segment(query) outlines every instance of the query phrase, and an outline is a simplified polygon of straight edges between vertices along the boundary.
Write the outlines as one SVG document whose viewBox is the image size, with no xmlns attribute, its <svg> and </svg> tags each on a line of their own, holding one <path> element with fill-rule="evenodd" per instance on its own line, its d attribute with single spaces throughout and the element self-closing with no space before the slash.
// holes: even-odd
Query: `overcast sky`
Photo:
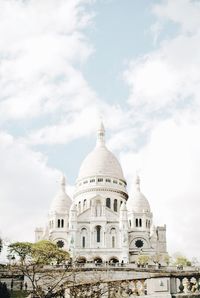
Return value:
<svg viewBox="0 0 200 298">
<path fill-rule="evenodd" d="M 96 128 L 99 117 L 103 115 L 107 136 L 107 144 L 120 160 L 127 181 L 130 197 L 135 173 L 139 172 L 141 179 L 141 189 L 150 202 L 155 224 L 160 225 L 167 224 L 168 252 L 172 254 L 178 251 L 190 257 L 196 256 L 200 259 L 200 218 L 200 71 L 200 1 L 189 0 L 27 0 L 0 0 L 0 170 L 0 232 L 2 237 L 10 241 L 23 240 L 34 241 L 34 227 L 44 225 L 50 204 L 57 190 L 60 172 L 64 172 L 68 180 L 67 191 L 71 195 L 81 162 L 94 145 Z"/>
</svg>

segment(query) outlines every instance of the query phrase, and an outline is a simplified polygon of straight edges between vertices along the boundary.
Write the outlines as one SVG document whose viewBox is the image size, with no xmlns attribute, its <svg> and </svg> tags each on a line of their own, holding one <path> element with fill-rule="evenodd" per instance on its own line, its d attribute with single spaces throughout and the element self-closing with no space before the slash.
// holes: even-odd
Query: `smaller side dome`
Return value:
<svg viewBox="0 0 200 298">
<path fill-rule="evenodd" d="M 149 213 L 151 212 L 150 205 L 147 199 L 140 190 L 140 180 L 139 176 L 137 176 L 135 182 L 135 190 L 132 196 L 128 199 L 127 204 L 128 210 L 137 213 L 141 213 L 145 212 Z"/>
<path fill-rule="evenodd" d="M 64 175 L 63 174 L 60 180 L 60 188 L 58 192 L 54 198 L 51 205 L 50 209 L 50 213 L 54 212 L 59 213 L 64 213 L 68 212 L 72 203 L 72 201 L 70 197 L 66 194 L 65 188 L 66 184 Z"/>
</svg>

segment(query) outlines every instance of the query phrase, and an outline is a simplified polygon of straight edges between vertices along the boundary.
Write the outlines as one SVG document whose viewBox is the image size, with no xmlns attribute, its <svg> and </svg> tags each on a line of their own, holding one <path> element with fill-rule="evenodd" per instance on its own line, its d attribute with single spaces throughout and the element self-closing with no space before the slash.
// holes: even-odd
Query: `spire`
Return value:
<svg viewBox="0 0 200 298">
<path fill-rule="evenodd" d="M 97 146 L 104 146 L 105 142 L 105 131 L 104 126 L 102 121 L 100 121 L 99 126 L 97 132 Z"/>
<path fill-rule="evenodd" d="M 63 173 L 60 179 L 60 186 L 62 191 L 65 192 L 66 180 L 64 175 Z"/>
<path fill-rule="evenodd" d="M 135 181 L 136 188 L 139 192 L 140 190 L 140 179 L 139 175 L 137 175 Z"/>
</svg>

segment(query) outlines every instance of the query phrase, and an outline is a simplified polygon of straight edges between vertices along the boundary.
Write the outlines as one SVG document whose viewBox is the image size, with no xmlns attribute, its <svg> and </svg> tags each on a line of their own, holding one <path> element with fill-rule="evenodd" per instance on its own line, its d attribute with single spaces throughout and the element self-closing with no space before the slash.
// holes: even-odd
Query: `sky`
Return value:
<svg viewBox="0 0 200 298">
<path fill-rule="evenodd" d="M 128 186 L 129 195 L 132 196 L 135 173 L 139 173 L 141 180 L 141 188 L 150 203 L 156 225 L 167 225 L 167 243 L 169 254 L 180 252 L 189 258 L 196 257 L 200 259 L 199 201 L 200 197 L 200 54 L 200 1 L 195 0 L 34 0 L 0 0 L 0 177 L 0 235 L 6 243 L 14 241 L 34 241 L 34 228 L 45 224 L 50 204 L 57 191 L 59 178 L 62 172 L 67 178 L 67 193 L 73 196 L 73 188 L 82 161 L 95 145 L 97 123 L 102 116 L 106 130 L 107 146 L 120 160 Z"/>
</svg>

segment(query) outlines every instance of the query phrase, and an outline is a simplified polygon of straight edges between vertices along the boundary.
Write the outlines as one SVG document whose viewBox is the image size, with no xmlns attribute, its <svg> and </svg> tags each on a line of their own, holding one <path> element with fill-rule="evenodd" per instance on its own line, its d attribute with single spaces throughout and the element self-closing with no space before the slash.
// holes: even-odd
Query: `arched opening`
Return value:
<svg viewBox="0 0 200 298">
<path fill-rule="evenodd" d="M 78 257 L 76 261 L 77 261 L 77 263 L 81 264 L 85 264 L 87 260 L 86 259 L 85 257 L 81 256 L 79 257 Z"/>
<path fill-rule="evenodd" d="M 97 225 L 99 226 L 96 226 L 96 240 L 99 244 L 101 241 L 101 226 Z"/>
<path fill-rule="evenodd" d="M 102 259 L 99 257 L 95 257 L 94 259 L 94 263 L 97 264 L 101 264 L 102 263 Z"/>
<path fill-rule="evenodd" d="M 139 222 L 139 226 L 142 227 L 142 219 L 140 217 Z"/>
<path fill-rule="evenodd" d="M 115 236 L 112 236 L 112 248 L 115 248 Z"/>
<path fill-rule="evenodd" d="M 85 248 L 85 236 L 83 236 L 82 239 L 82 248 Z"/>
<path fill-rule="evenodd" d="M 112 227 L 110 233 L 111 235 L 111 247 L 114 248 L 116 247 L 116 230 L 113 226 L 113 229 Z"/>
<path fill-rule="evenodd" d="M 63 229 L 64 225 L 64 219 L 61 219 L 61 226 Z"/>
<path fill-rule="evenodd" d="M 101 201 L 97 201 L 96 204 L 96 216 L 98 217 L 102 215 L 102 210 Z"/>
<path fill-rule="evenodd" d="M 85 227 L 81 229 L 81 237 L 82 241 L 81 239 L 82 243 L 82 248 L 85 248 L 86 246 L 86 240 L 87 230 Z"/>
<path fill-rule="evenodd" d="M 78 210 L 80 214 L 81 211 L 81 202 L 79 201 L 78 206 Z"/>
<path fill-rule="evenodd" d="M 116 257 L 111 257 L 109 261 L 109 264 L 113 265 L 119 262 L 118 258 Z"/>
<path fill-rule="evenodd" d="M 84 199 L 83 204 L 83 208 L 85 211 L 86 207 L 86 199 Z"/>
<path fill-rule="evenodd" d="M 57 226 L 59 229 L 60 227 L 60 219 L 58 219 Z"/>
<path fill-rule="evenodd" d="M 115 199 L 114 202 L 114 211 L 117 212 L 117 199 Z"/>
<path fill-rule="evenodd" d="M 111 208 L 111 202 L 110 198 L 106 198 L 106 207 Z"/>
<path fill-rule="evenodd" d="M 136 218 L 136 227 L 138 227 L 138 218 Z"/>
</svg>

